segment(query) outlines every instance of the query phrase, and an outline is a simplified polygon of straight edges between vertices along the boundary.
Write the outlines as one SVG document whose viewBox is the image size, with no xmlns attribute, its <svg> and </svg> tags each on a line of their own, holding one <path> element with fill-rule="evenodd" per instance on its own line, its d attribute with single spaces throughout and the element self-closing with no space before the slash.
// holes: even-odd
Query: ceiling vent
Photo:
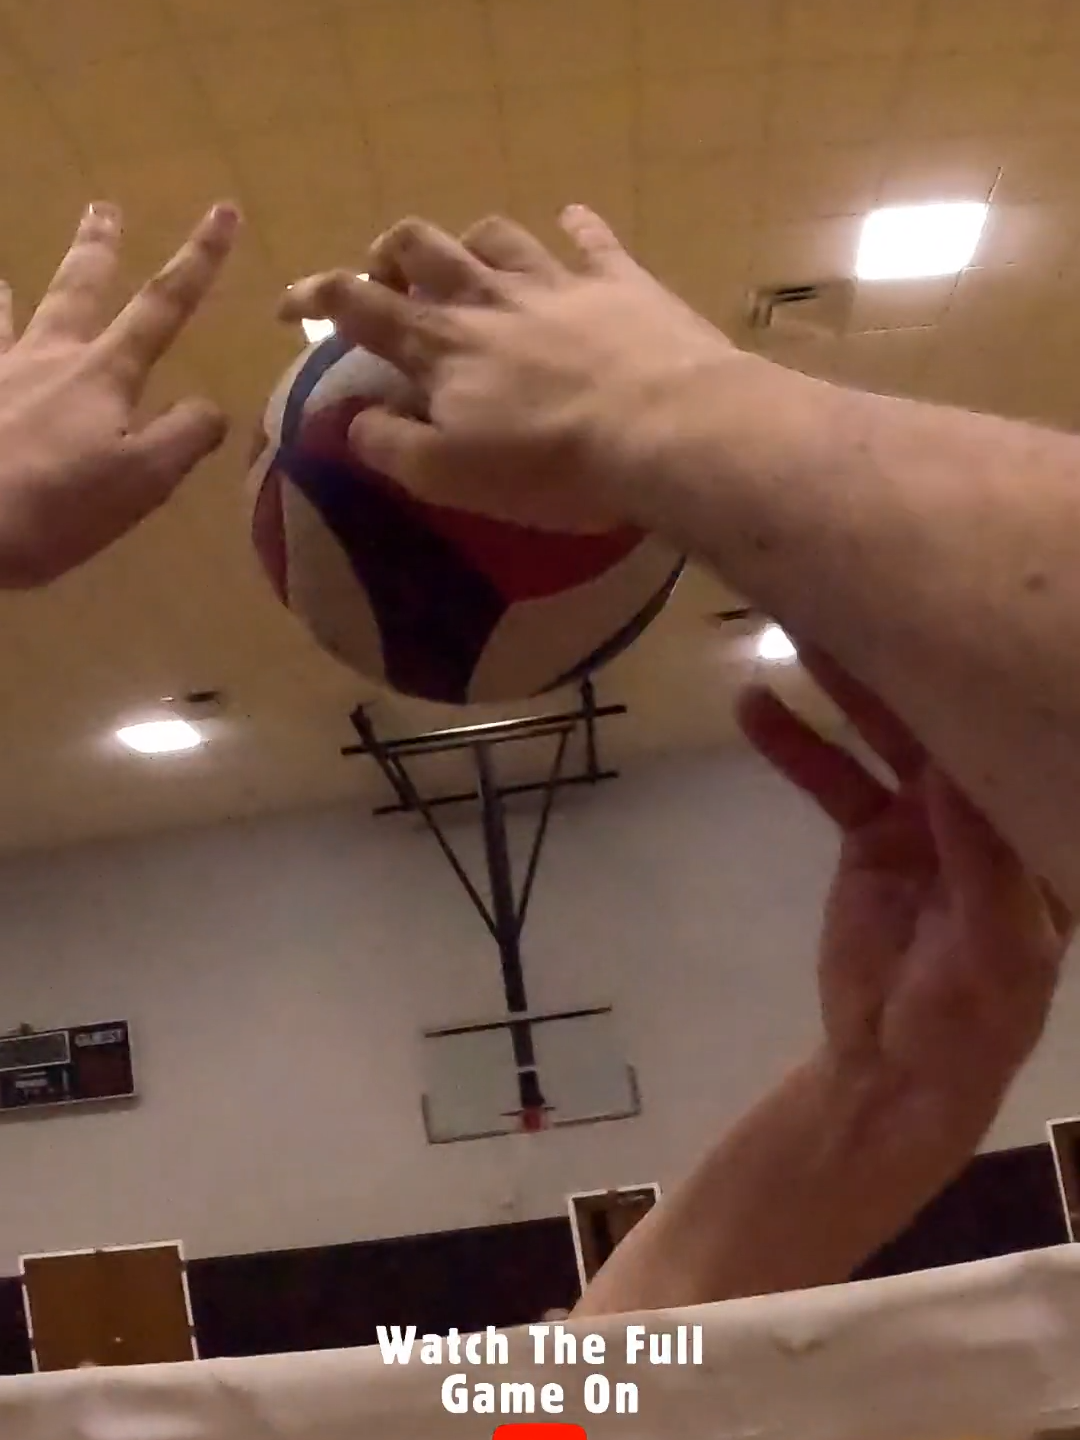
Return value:
<svg viewBox="0 0 1080 1440">
<path fill-rule="evenodd" d="M 851 318 L 855 294 L 855 283 L 850 280 L 834 280 L 766 287 L 753 291 L 748 298 L 747 320 L 750 330 L 759 335 L 770 332 L 779 336 L 834 338 L 846 333 Z"/>
</svg>

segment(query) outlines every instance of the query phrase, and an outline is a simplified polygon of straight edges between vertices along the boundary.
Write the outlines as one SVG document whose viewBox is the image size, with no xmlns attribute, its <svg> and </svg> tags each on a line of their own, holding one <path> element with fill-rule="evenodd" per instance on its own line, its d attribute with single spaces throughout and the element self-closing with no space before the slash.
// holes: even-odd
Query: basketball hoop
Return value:
<svg viewBox="0 0 1080 1440">
<path fill-rule="evenodd" d="M 548 1128 L 548 1121 L 546 1107 L 542 1106 L 529 1106 L 522 1109 L 519 1113 L 519 1132 L 526 1134 L 534 1134 Z"/>
</svg>

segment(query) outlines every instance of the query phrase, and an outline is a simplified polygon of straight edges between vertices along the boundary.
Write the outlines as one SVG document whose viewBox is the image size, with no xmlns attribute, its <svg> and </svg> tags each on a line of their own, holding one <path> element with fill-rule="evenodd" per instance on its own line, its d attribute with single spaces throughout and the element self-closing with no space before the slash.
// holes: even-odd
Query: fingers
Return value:
<svg viewBox="0 0 1080 1440">
<path fill-rule="evenodd" d="M 125 439 L 118 483 L 128 498 L 124 510 L 130 526 L 163 503 L 186 475 L 222 444 L 227 432 L 227 422 L 220 410 L 208 401 L 192 397 L 180 402 Z"/>
<path fill-rule="evenodd" d="M 818 685 L 843 713 L 862 738 L 889 767 L 901 782 L 914 778 L 925 767 L 926 757 L 924 749 L 904 725 L 883 702 L 820 649 L 799 644 L 799 660 Z"/>
<path fill-rule="evenodd" d="M 538 279 L 555 280 L 565 273 L 563 267 L 541 242 L 522 226 L 500 216 L 489 216 L 469 228 L 462 236 L 462 244 L 486 265 L 497 270 L 522 274 Z"/>
<path fill-rule="evenodd" d="M 751 687 L 740 696 L 736 712 L 741 729 L 755 750 L 782 775 L 811 798 L 844 832 L 859 828 L 875 818 L 892 801 L 892 794 L 843 749 L 824 740 L 770 691 L 762 687 Z"/>
<path fill-rule="evenodd" d="M 279 318 L 293 322 L 307 318 L 332 320 L 342 336 L 389 361 L 411 378 L 421 381 L 446 347 L 448 331 L 445 313 L 373 279 L 362 279 L 349 271 L 339 270 L 299 280 L 286 291 L 278 307 Z"/>
<path fill-rule="evenodd" d="M 16 338 L 15 334 L 13 292 L 7 282 L 0 280 L 0 353 L 10 349 Z"/>
<path fill-rule="evenodd" d="M 431 459 L 435 436 L 430 424 L 374 407 L 359 413 L 350 425 L 348 436 L 350 446 L 364 465 L 394 480 L 419 498 L 429 498 L 434 477 Z"/>
<path fill-rule="evenodd" d="M 587 269 L 598 274 L 615 274 L 631 269 L 637 272 L 636 262 L 630 257 L 613 231 L 596 213 L 584 206 L 572 204 L 560 216 L 560 225 L 581 255 Z"/>
<path fill-rule="evenodd" d="M 437 227 L 423 220 L 412 218 L 399 222 L 375 241 L 369 256 L 369 273 L 378 278 L 384 276 L 394 288 L 413 287 L 432 300 L 462 302 L 492 297 L 495 292 L 492 270 L 461 242 Z"/>
<path fill-rule="evenodd" d="M 158 273 L 147 282 L 105 331 L 101 342 L 111 356 L 126 386 L 135 396 L 140 392 L 152 367 L 172 345 L 212 287 L 232 248 L 241 222 L 238 210 L 230 204 L 218 204 L 206 213 L 183 246 Z"/>
<path fill-rule="evenodd" d="M 71 246 L 57 270 L 47 291 L 26 329 L 27 338 L 50 335 L 86 341 L 96 335 L 101 325 L 110 290 L 118 268 L 122 228 L 120 212 L 116 207 L 103 203 L 93 203 L 84 213 Z"/>
</svg>

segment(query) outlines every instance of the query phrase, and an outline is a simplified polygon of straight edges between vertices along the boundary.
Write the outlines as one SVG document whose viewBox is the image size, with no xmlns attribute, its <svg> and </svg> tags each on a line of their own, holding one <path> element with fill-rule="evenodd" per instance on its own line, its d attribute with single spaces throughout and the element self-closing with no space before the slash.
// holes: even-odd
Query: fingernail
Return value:
<svg viewBox="0 0 1080 1440">
<path fill-rule="evenodd" d="M 109 201 L 93 201 L 87 207 L 84 213 L 83 222 L 90 222 L 117 227 L 120 225 L 121 217 L 119 207 Z"/>
<path fill-rule="evenodd" d="M 238 206 L 231 202 L 219 202 L 212 205 L 209 215 L 211 222 L 230 233 L 239 227 L 242 217 Z"/>
</svg>

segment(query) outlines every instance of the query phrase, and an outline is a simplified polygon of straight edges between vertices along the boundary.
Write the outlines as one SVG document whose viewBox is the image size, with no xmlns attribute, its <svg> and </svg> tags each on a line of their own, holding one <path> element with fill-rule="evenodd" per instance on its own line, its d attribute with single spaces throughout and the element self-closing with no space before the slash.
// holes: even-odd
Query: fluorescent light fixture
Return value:
<svg viewBox="0 0 1080 1440">
<path fill-rule="evenodd" d="M 308 342 L 314 344 L 327 339 L 334 334 L 336 328 L 334 322 L 329 319 L 312 319 L 306 318 L 301 321 L 303 333 Z"/>
<path fill-rule="evenodd" d="M 771 663 L 787 662 L 796 658 L 796 648 L 782 628 L 774 623 L 769 623 L 761 631 L 757 640 L 756 650 L 759 659 Z"/>
<path fill-rule="evenodd" d="M 985 225 L 989 206 L 981 202 L 949 202 L 883 208 L 871 212 L 864 221 L 855 264 L 855 276 L 861 280 L 897 280 L 949 275 L 963 270 L 972 260 Z"/>
<path fill-rule="evenodd" d="M 116 738 L 129 749 L 138 753 L 148 755 L 175 753 L 196 748 L 204 743 L 204 737 L 196 727 L 183 719 L 168 719 L 129 725 L 116 731 Z"/>
<path fill-rule="evenodd" d="M 330 338 L 335 332 L 336 327 L 331 319 L 318 319 L 304 318 L 301 322 L 301 326 L 306 339 L 309 343 L 314 344 Z M 370 277 L 367 272 L 357 274 L 357 278 L 365 281 Z"/>
</svg>

